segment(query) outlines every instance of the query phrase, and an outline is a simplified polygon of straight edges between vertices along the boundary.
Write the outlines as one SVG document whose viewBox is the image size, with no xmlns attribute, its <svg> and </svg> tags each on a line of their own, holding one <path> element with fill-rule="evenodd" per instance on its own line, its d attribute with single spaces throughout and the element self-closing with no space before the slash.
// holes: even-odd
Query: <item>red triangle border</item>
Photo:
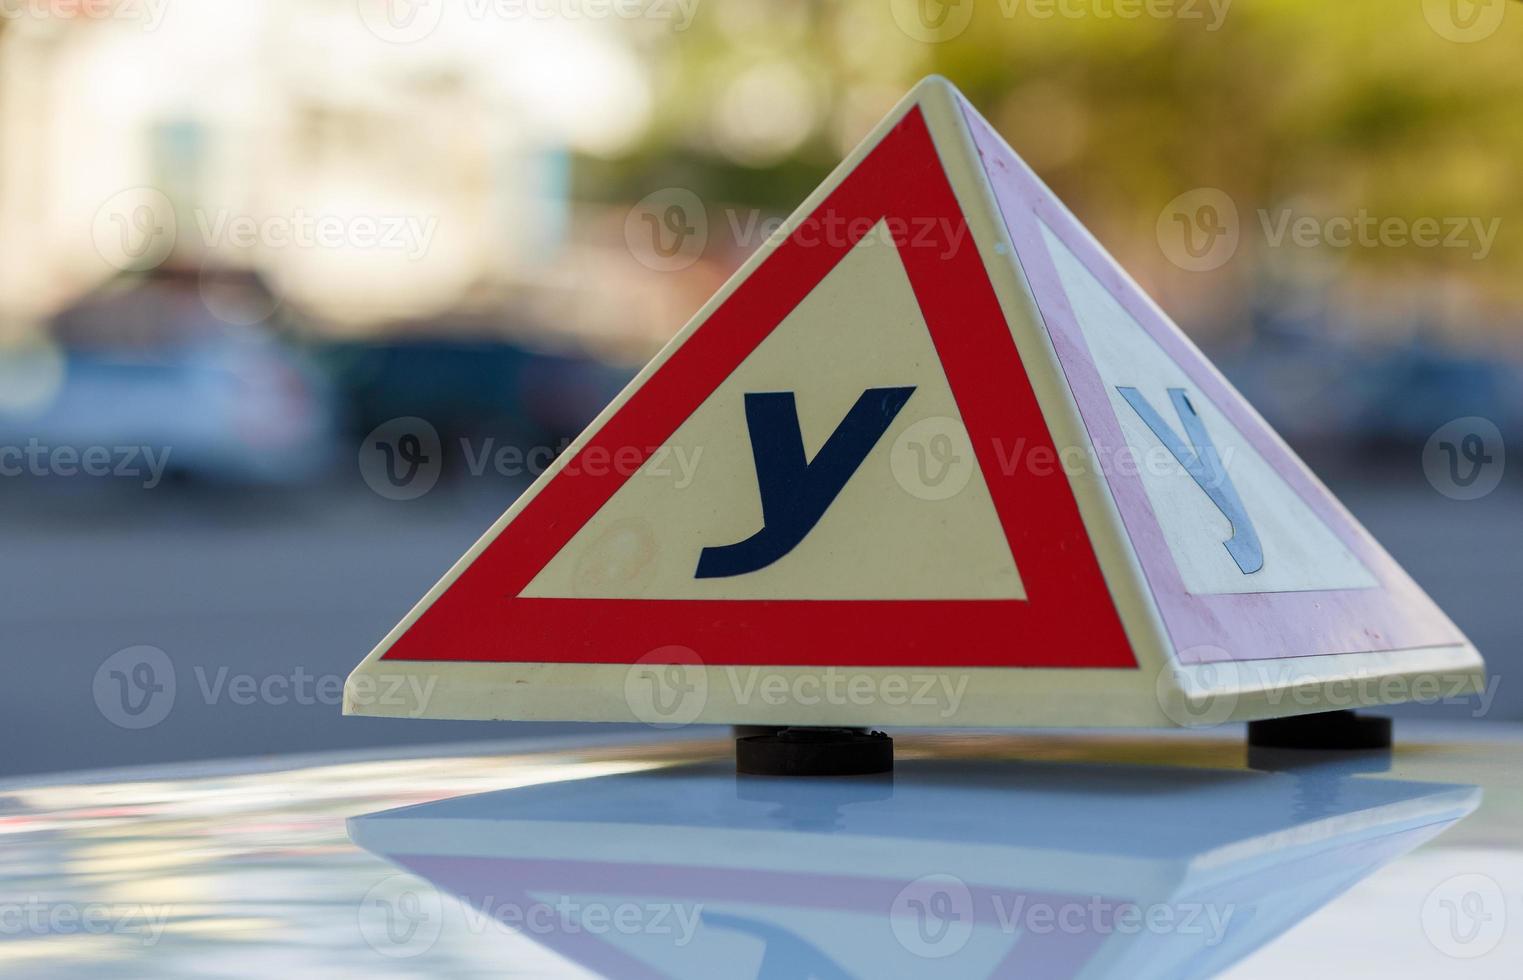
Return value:
<svg viewBox="0 0 1523 980">
<path fill-rule="evenodd" d="M 999 302 L 919 108 L 912 107 L 798 229 L 746 278 L 589 439 L 578 454 L 638 451 L 641 461 L 652 454 L 866 233 L 883 220 L 893 235 L 972 443 L 1027 594 L 1026 600 L 711 600 L 528 598 L 519 593 L 628 478 L 629 468 L 575 467 L 557 473 L 383 654 L 390 661 L 630 664 L 658 662 L 673 648 L 672 661 L 774 666 L 1135 668 L 1137 664 L 1062 467 L 1025 465 L 1037 453 L 1057 453 Z M 1007 457 L 1018 446 L 1018 466 Z"/>
</svg>

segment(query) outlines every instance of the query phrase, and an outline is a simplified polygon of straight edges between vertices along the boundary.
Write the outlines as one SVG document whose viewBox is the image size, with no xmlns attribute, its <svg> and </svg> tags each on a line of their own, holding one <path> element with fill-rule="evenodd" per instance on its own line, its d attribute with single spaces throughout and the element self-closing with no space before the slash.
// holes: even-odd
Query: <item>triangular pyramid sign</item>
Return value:
<svg viewBox="0 0 1523 980">
<path fill-rule="evenodd" d="M 946 80 L 931 77 L 912 92 L 354 671 L 346 688 L 346 713 L 447 718 L 936 726 L 1198 724 L 1470 693 L 1484 668 L 1471 645 Z"/>
</svg>

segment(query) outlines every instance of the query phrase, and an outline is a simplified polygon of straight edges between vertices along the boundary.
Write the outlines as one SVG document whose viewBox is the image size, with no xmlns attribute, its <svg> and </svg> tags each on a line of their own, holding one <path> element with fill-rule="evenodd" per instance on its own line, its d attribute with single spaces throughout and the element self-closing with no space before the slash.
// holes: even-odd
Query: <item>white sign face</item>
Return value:
<svg viewBox="0 0 1523 980">
<path fill-rule="evenodd" d="M 1104 383 L 1147 494 L 1187 590 L 1194 594 L 1255 593 L 1374 588 L 1377 580 L 1292 489 L 1061 240 L 1044 224 L 1042 234 L 1100 377 Z M 1235 536 L 1234 523 L 1174 455 L 1165 440 L 1171 432 L 1194 450 L 1201 449 L 1191 437 L 1188 416 L 1192 409 L 1220 459 L 1224 478 L 1216 483 L 1232 489 L 1252 529 L 1242 533 L 1257 538 L 1258 555 L 1234 554 L 1223 544 Z"/>
<path fill-rule="evenodd" d="M 880 226 L 853 249 L 633 475 L 525 589 L 525 597 L 685 599 L 1025 599 L 1025 590 L 903 263 Z M 792 393 L 792 406 L 783 405 L 788 425 L 795 414 L 806 460 L 812 464 L 868 392 L 888 389 L 904 399 L 884 431 L 846 461 L 850 474 L 818 520 L 789 551 L 770 563 L 740 574 L 705 577 L 694 574 L 704 550 L 743 541 L 763 528 L 763 499 L 749 416 L 757 394 Z"/>
</svg>

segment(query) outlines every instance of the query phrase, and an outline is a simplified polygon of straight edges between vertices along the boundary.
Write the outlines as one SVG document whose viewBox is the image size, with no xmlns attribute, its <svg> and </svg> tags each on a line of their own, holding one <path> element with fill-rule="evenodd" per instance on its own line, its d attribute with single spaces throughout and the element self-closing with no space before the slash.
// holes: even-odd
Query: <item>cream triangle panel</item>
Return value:
<svg viewBox="0 0 1523 980">
<path fill-rule="evenodd" d="M 856 246 L 676 431 L 662 451 L 646 461 L 524 590 L 531 597 L 718 599 L 1024 599 L 1024 588 L 901 259 L 879 227 Z M 762 527 L 762 508 L 745 414 L 746 393 L 793 392 L 807 458 L 812 459 L 866 389 L 911 386 L 915 389 L 818 522 L 793 550 L 766 567 L 742 575 L 698 579 L 694 575 L 702 548 L 742 541 Z"/>
</svg>

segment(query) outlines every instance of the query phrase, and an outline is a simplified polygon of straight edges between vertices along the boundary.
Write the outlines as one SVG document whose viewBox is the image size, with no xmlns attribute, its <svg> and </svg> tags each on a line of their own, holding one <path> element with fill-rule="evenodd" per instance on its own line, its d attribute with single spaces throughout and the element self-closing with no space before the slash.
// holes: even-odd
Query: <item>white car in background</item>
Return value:
<svg viewBox="0 0 1523 980">
<path fill-rule="evenodd" d="M 172 271 L 156 272 L 152 278 L 116 283 L 88 296 L 55 318 L 46 344 L 4 356 L 4 374 L 25 381 L 0 400 L 0 446 L 17 448 L 10 459 L 25 472 L 5 474 L 55 478 L 127 476 L 130 485 L 156 486 L 166 476 L 229 483 L 278 484 L 307 481 L 334 460 L 336 443 L 335 400 L 325 379 L 293 346 L 262 322 L 240 323 L 226 292 L 233 284 L 220 281 L 214 294 L 200 276 Z M 236 283 L 257 307 L 265 295 L 256 279 Z M 72 460 L 89 450 L 100 460 L 91 473 Z"/>
</svg>

